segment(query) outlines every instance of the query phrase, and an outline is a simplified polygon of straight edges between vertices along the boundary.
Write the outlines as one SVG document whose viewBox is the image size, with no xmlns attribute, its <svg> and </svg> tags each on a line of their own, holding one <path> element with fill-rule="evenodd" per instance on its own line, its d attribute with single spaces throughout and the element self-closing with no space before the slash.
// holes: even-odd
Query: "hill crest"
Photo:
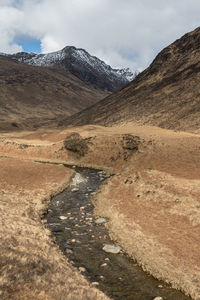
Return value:
<svg viewBox="0 0 200 300">
<path fill-rule="evenodd" d="M 89 108 L 67 119 L 61 121 L 59 125 L 74 125 L 97 124 L 109 126 L 119 123 L 133 122 L 140 125 L 152 125 L 164 128 L 178 130 L 182 130 L 200 133 L 200 50 L 200 28 L 197 29 L 185 35 L 160 52 L 149 67 L 137 76 L 134 80 L 121 90 L 111 95 Z"/>
</svg>

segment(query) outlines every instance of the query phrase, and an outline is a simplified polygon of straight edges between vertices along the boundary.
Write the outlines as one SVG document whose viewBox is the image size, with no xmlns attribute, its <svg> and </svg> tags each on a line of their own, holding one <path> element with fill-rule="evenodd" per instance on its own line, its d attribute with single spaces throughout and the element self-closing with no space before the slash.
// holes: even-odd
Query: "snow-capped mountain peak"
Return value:
<svg viewBox="0 0 200 300">
<path fill-rule="evenodd" d="M 7 55 L 11 58 L 27 64 L 36 66 L 53 67 L 59 68 L 71 73 L 76 76 L 80 79 L 103 89 L 111 91 L 115 91 L 123 87 L 132 80 L 133 80 L 137 73 L 133 73 L 129 68 L 119 69 L 114 69 L 110 66 L 95 56 L 90 55 L 86 50 L 72 46 L 68 46 L 62 49 L 62 50 L 46 54 L 38 54 L 21 52 L 13 55 Z"/>
</svg>

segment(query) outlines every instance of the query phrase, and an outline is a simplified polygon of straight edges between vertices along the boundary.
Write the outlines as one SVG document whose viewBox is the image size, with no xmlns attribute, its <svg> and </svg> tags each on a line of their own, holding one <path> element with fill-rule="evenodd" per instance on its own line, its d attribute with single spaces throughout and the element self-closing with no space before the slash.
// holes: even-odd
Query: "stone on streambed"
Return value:
<svg viewBox="0 0 200 300">
<path fill-rule="evenodd" d="M 79 267 L 79 271 L 82 272 L 86 272 L 86 269 L 83 267 Z"/>
<path fill-rule="evenodd" d="M 72 187 L 71 192 L 78 192 L 80 190 L 77 188 L 73 188 Z"/>
<path fill-rule="evenodd" d="M 88 221 L 93 221 L 93 218 L 91 217 L 86 217 L 85 220 Z"/>
<path fill-rule="evenodd" d="M 104 218 L 99 218 L 95 220 L 95 223 L 98 224 L 103 224 L 107 222 L 108 221 Z"/>
<path fill-rule="evenodd" d="M 87 178 L 83 177 L 80 173 L 76 173 L 72 180 L 71 186 L 75 186 L 83 182 L 86 182 L 87 180 Z"/>
<path fill-rule="evenodd" d="M 94 286 L 98 286 L 100 284 L 97 282 L 92 282 L 91 284 Z"/>
<path fill-rule="evenodd" d="M 107 265 L 107 263 L 104 263 L 100 266 L 102 267 L 106 267 Z"/>
<path fill-rule="evenodd" d="M 74 252 L 70 249 L 67 249 L 64 251 L 68 254 L 72 254 Z"/>
<path fill-rule="evenodd" d="M 163 300 L 163 298 L 161 297 L 156 297 L 152 300 Z"/>
<path fill-rule="evenodd" d="M 65 216 L 59 216 L 59 219 L 62 220 L 66 220 L 68 218 Z"/>
<path fill-rule="evenodd" d="M 105 246 L 102 248 L 105 252 L 110 253 L 117 254 L 121 252 L 121 248 L 118 246 L 113 245 L 109 244 L 105 244 L 107 245 L 103 245 Z"/>
</svg>

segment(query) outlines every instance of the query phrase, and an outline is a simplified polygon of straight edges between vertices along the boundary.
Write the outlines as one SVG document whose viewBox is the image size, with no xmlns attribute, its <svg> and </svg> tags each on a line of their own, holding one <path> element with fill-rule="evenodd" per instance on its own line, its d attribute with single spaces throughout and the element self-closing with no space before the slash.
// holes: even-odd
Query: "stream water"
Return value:
<svg viewBox="0 0 200 300">
<path fill-rule="evenodd" d="M 60 194 L 53 198 L 49 207 L 48 213 L 45 217 L 47 226 L 51 231 L 64 255 L 68 257 L 72 264 L 77 267 L 92 284 L 95 285 L 112 299 L 121 300 L 151 300 L 157 297 L 161 297 L 166 300 L 186 300 L 190 298 L 166 284 L 153 278 L 153 277 L 146 273 L 132 260 L 123 253 L 114 254 L 105 252 L 102 248 L 107 244 L 113 244 L 109 237 L 106 227 L 102 224 L 96 224 L 93 214 L 93 205 L 91 201 L 92 195 L 102 182 L 106 179 L 101 171 L 98 171 L 89 169 L 77 168 L 75 176 L 70 187 Z"/>
</svg>

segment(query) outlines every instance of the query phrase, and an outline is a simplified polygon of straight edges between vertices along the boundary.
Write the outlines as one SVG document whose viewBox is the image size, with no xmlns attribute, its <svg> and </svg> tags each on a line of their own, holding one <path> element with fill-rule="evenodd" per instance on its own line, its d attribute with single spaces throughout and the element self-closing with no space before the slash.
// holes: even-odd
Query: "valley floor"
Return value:
<svg viewBox="0 0 200 300">
<path fill-rule="evenodd" d="M 108 226 L 111 237 L 132 257 L 147 271 L 157 277 L 171 283 L 175 287 L 182 290 L 196 299 L 200 299 L 200 233 L 200 136 L 189 133 L 170 131 L 154 127 L 127 125 L 109 128 L 98 126 L 88 126 L 58 130 L 41 130 L 33 132 L 5 133 L 0 135 L 0 206 L 2 218 L 1 235 L 1 269 L 0 290 L 2 299 L 71 299 L 108 299 L 104 295 L 89 285 L 83 277 L 67 262 L 51 239 L 50 233 L 41 222 L 41 217 L 48 205 L 51 195 L 65 189 L 74 171 L 61 165 L 67 164 L 100 168 L 113 175 L 100 189 L 93 199 L 96 215 L 109 218 Z"/>
</svg>

